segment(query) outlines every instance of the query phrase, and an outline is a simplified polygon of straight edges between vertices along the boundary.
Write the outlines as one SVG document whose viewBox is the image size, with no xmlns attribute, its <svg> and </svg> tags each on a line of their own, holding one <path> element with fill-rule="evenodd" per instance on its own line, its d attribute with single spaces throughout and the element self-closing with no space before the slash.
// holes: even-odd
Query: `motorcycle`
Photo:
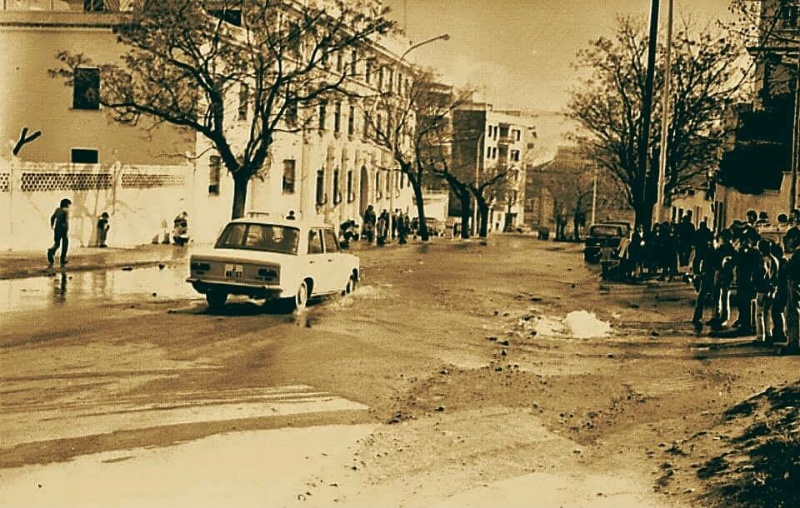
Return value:
<svg viewBox="0 0 800 508">
<path fill-rule="evenodd" d="M 359 225 L 355 221 L 351 219 L 340 224 L 339 235 L 340 244 L 346 249 L 349 245 L 351 240 L 357 241 L 359 238 Z"/>
</svg>

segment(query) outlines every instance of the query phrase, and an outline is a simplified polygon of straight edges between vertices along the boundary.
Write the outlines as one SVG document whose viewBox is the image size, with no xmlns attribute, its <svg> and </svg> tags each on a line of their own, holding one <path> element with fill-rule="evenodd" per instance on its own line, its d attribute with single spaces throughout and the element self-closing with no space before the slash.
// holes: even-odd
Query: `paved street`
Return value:
<svg viewBox="0 0 800 508">
<path fill-rule="evenodd" d="M 221 314 L 208 314 L 204 301 L 182 282 L 186 266 L 69 273 L 62 276 L 0 281 L 3 301 L 0 332 L 2 385 L 0 506 L 220 506 L 326 506 L 492 506 L 530 506 L 532 491 L 548 506 L 664 506 L 683 503 L 691 485 L 665 496 L 653 492 L 668 444 L 710 424 L 723 409 L 772 383 L 784 382 L 795 361 L 733 341 L 723 342 L 690 335 L 690 288 L 680 282 L 659 286 L 599 286 L 597 275 L 582 264 L 579 245 L 546 243 L 522 236 L 496 236 L 488 246 L 438 239 L 430 245 L 359 249 L 365 276 L 356 294 L 320 301 L 299 316 L 283 315 L 246 300 L 233 300 Z"/>
</svg>

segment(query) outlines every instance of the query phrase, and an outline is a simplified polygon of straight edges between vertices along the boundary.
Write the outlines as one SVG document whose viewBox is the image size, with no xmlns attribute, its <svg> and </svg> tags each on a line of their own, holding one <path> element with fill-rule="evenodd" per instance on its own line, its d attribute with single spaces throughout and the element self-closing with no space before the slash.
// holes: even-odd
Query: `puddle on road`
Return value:
<svg viewBox="0 0 800 508">
<path fill-rule="evenodd" d="M 538 337 L 573 338 L 586 339 L 608 337 L 612 331 L 611 323 L 598 319 L 595 313 L 582 310 L 569 312 L 564 318 L 543 315 L 519 321 L 525 332 L 535 331 Z"/>
<path fill-rule="evenodd" d="M 118 302 L 138 298 L 186 298 L 198 296 L 185 280 L 187 273 L 184 265 L 173 267 L 163 267 L 141 268 L 128 271 L 118 269 L 103 271 L 73 272 L 67 271 L 57 272 L 55 276 L 0 280 L 0 313 L 45 309 L 55 306 L 83 301 L 98 300 Z"/>
</svg>

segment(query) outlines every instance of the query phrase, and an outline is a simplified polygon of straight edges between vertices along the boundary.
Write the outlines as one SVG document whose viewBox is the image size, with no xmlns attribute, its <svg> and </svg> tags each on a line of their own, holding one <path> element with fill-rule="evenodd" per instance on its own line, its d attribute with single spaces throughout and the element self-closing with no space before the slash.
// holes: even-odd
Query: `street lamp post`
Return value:
<svg viewBox="0 0 800 508">
<path fill-rule="evenodd" d="M 406 57 L 410 52 L 428 44 L 441 40 L 446 41 L 450 39 L 450 35 L 447 32 L 427 39 L 417 43 L 413 44 L 402 53 L 400 57 L 396 60 L 395 69 L 392 79 L 397 79 L 400 74 L 400 68 Z M 394 219 L 394 201 L 395 193 L 398 189 L 397 176 L 397 171 L 391 171 L 386 177 L 389 178 L 390 188 L 389 198 L 390 202 L 390 221 Z M 395 143 L 399 143 L 400 139 L 395 139 Z"/>
</svg>

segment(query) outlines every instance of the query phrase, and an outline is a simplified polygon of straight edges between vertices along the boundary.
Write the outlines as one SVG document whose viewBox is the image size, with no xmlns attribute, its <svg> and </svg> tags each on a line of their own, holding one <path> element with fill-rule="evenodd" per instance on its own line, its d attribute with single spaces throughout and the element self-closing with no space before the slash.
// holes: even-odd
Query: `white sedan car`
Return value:
<svg viewBox="0 0 800 508">
<path fill-rule="evenodd" d="M 302 310 L 312 295 L 348 293 L 354 290 L 360 277 L 359 258 L 341 251 L 336 234 L 331 226 L 301 221 L 256 217 L 235 219 L 226 225 L 213 248 L 193 253 L 190 259 L 190 277 L 186 280 L 199 292 L 205 295 L 210 308 L 218 308 L 224 305 L 229 295 L 245 295 L 255 299 L 282 299 L 294 309 Z"/>
</svg>

